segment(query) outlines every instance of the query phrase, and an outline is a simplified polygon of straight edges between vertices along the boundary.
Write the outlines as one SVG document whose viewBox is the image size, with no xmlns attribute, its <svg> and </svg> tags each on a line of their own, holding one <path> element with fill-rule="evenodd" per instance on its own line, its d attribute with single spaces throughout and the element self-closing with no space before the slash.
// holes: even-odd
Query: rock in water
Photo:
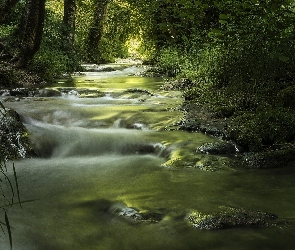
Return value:
<svg viewBox="0 0 295 250">
<path fill-rule="evenodd" d="M 199 229 L 211 230 L 231 228 L 234 227 L 247 227 L 251 226 L 262 227 L 268 227 L 274 225 L 274 221 L 278 218 L 276 215 L 259 211 L 251 210 L 242 208 L 230 207 L 222 207 L 222 211 L 214 214 L 205 214 L 195 211 L 190 212 L 185 219 L 192 226 Z"/>
<path fill-rule="evenodd" d="M 21 122 L 19 114 L 15 110 L 8 109 L 1 107 L 0 110 L 0 153 L 2 157 L 6 160 L 14 160 L 12 159 L 31 157 L 35 155 L 35 154 L 32 148 L 28 137 L 28 133 L 25 127 Z"/>
<path fill-rule="evenodd" d="M 220 142 L 206 143 L 204 144 L 197 149 L 197 153 L 198 152 L 209 154 L 226 154 L 226 155 L 238 153 L 240 150 L 234 143 L 225 141 L 218 141 Z"/>
</svg>

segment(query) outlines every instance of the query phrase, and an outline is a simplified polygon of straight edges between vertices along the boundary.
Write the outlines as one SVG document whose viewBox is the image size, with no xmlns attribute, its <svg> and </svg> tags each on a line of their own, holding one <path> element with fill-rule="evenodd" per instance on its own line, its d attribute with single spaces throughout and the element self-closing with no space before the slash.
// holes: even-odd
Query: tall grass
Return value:
<svg viewBox="0 0 295 250">
<path fill-rule="evenodd" d="M 0 226 L 2 233 L 8 237 L 9 241 L 10 248 L 11 250 L 13 245 L 12 238 L 12 234 L 11 227 L 9 219 L 9 210 L 13 205 L 18 204 L 21 206 L 19 187 L 17 177 L 16 171 L 14 163 L 8 166 L 7 162 L 7 158 L 5 155 L 3 148 L 1 134 L 0 137 L 0 191 L 2 199 L 1 198 L 0 210 L 1 208 L 3 218 L 0 217 Z M 6 111 L 4 106 L 0 101 L 0 112 L 1 118 L 0 123 L 5 127 Z M 11 172 L 14 174 L 11 176 Z"/>
</svg>

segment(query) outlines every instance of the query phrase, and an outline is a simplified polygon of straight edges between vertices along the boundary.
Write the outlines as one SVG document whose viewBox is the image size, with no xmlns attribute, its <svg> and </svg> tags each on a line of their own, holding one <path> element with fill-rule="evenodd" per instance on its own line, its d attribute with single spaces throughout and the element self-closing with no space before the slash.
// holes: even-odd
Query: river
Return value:
<svg viewBox="0 0 295 250">
<path fill-rule="evenodd" d="M 198 133 L 191 133 L 175 130 L 175 124 L 182 119 L 182 114 L 177 108 L 182 102 L 181 93 L 174 91 L 167 92 L 160 89 L 162 78 L 149 78 L 133 75 L 143 69 L 133 66 L 110 72 L 89 72 L 83 75 L 73 77 L 73 81 L 61 80 L 55 83 L 51 88 L 62 91 L 63 95 L 58 97 L 40 97 L 24 98 L 16 102 L 7 102 L 5 106 L 13 108 L 18 112 L 30 133 L 30 137 L 38 157 L 31 159 L 22 159 L 15 162 L 23 210 L 18 206 L 14 206 L 8 211 L 12 229 L 13 249 L 20 250 L 102 250 L 207 249 L 232 250 L 295 249 L 295 236 L 294 227 L 247 228 L 237 228 L 210 231 L 193 228 L 183 218 L 187 212 L 193 210 L 205 213 L 212 213 L 218 211 L 220 206 L 228 205 L 269 212 L 277 214 L 279 219 L 295 220 L 295 169 L 253 170 L 245 170 L 238 167 L 214 172 L 206 172 L 194 167 L 194 161 L 206 156 L 196 154 L 196 149 L 205 142 L 212 142 L 218 139 Z M 119 216 L 115 210 L 122 207 L 142 211 L 164 211 L 162 219 L 155 223 L 141 223 Z M 9 249 L 8 237 L 4 235 L 0 239 L 0 249 Z"/>
</svg>

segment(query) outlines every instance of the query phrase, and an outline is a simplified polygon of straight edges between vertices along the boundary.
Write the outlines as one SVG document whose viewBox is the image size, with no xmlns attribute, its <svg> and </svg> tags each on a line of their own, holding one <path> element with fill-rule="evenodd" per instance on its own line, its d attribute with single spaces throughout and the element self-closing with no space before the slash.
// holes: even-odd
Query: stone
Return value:
<svg viewBox="0 0 295 250">
<path fill-rule="evenodd" d="M 201 146 L 197 149 L 197 152 L 208 154 L 225 154 L 223 155 L 234 154 L 240 152 L 240 151 L 239 147 L 235 144 L 231 142 L 223 141 L 217 141 L 219 142 L 206 143 Z"/>
<path fill-rule="evenodd" d="M 35 153 L 32 148 L 30 142 L 28 135 L 28 132 L 25 127 L 22 123 L 19 115 L 16 111 L 9 109 L 5 108 L 1 108 L 0 117 L 0 137 L 1 141 L 0 142 L 1 156 L 6 160 L 11 160 L 21 158 L 25 158 L 35 156 Z"/>
<path fill-rule="evenodd" d="M 236 227 L 269 227 L 275 225 L 274 221 L 278 218 L 275 214 L 268 213 L 254 210 L 251 210 L 243 208 L 239 208 L 227 206 L 223 206 L 221 211 L 213 214 L 205 214 L 195 211 L 188 213 L 185 219 L 192 227 L 203 230 L 211 230 L 224 229 Z"/>
<path fill-rule="evenodd" d="M 117 204 L 112 208 L 114 213 L 120 217 L 130 222 L 137 223 L 157 223 L 161 221 L 163 219 L 164 215 L 161 211 L 156 211 L 158 210 L 152 211 L 153 210 L 147 211 L 140 211 L 134 208 L 130 207 L 128 207 L 124 204 Z"/>
<path fill-rule="evenodd" d="M 39 92 L 38 96 L 41 97 L 54 97 L 61 96 L 61 92 L 57 90 L 45 88 L 44 89 L 40 89 Z"/>
</svg>

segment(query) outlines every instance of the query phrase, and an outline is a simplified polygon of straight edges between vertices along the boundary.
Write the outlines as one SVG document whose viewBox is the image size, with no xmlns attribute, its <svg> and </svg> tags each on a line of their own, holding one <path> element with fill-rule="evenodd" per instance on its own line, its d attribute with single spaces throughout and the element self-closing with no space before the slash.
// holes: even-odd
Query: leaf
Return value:
<svg viewBox="0 0 295 250">
<path fill-rule="evenodd" d="M 3 172 L 2 173 L 9 184 L 12 194 L 12 199 L 11 197 L 12 200 L 10 205 L 12 206 L 13 204 L 14 194 L 14 190 L 11 182 L 7 175 Z"/>
<path fill-rule="evenodd" d="M 223 20 L 231 18 L 231 15 L 229 14 L 220 14 L 219 17 L 219 19 L 223 19 Z"/>
<path fill-rule="evenodd" d="M 281 54 L 278 58 L 280 61 L 285 62 L 289 61 L 289 57 L 282 55 Z"/>
<path fill-rule="evenodd" d="M 227 24 L 228 22 L 225 20 L 219 20 L 219 23 L 223 24 Z"/>
<path fill-rule="evenodd" d="M 10 247 L 11 250 L 12 248 L 12 236 L 11 229 L 9 221 L 6 210 L 5 212 L 5 220 L 8 233 L 9 237 Z"/>
</svg>

